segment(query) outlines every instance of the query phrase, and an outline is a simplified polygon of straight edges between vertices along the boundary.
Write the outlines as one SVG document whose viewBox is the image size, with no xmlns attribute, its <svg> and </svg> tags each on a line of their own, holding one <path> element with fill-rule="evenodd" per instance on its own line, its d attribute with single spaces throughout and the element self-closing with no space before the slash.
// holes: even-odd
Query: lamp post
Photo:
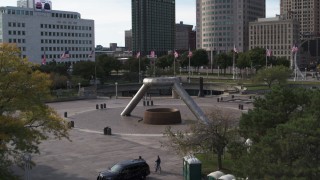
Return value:
<svg viewBox="0 0 320 180">
<path fill-rule="evenodd" d="M 305 80 L 307 80 L 307 68 L 305 68 Z"/>
<path fill-rule="evenodd" d="M 78 83 L 78 95 L 80 96 L 81 83 Z"/>
<path fill-rule="evenodd" d="M 115 97 L 117 100 L 117 93 L 118 95 L 117 90 L 118 92 L 117 87 L 118 83 L 116 81 L 115 83 Z"/>
</svg>

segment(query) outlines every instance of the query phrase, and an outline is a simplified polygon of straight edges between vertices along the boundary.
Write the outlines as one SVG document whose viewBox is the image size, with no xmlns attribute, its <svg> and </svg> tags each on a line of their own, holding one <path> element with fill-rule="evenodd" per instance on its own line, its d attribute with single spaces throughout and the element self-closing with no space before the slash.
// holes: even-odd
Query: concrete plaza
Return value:
<svg viewBox="0 0 320 180">
<path fill-rule="evenodd" d="M 158 180 L 162 179 L 171 180 L 176 180 L 183 179 L 182 174 L 182 157 L 167 149 L 161 146 L 161 141 L 166 141 L 163 132 L 167 126 L 161 125 L 147 125 L 142 122 L 143 113 L 146 109 L 159 107 L 176 108 L 180 110 L 182 118 L 182 124 L 176 125 L 170 125 L 173 130 L 184 130 L 188 128 L 188 125 L 196 121 L 195 117 L 182 100 L 167 97 L 153 98 L 154 106 L 143 106 L 142 100 L 132 112 L 130 117 L 123 117 L 119 115 L 132 98 L 120 98 L 116 99 L 102 98 L 91 100 L 72 101 L 66 102 L 51 103 L 48 105 L 52 107 L 63 117 L 66 111 L 68 115 L 66 121 L 74 121 L 75 127 L 70 130 L 70 141 L 64 139 L 60 140 L 51 139 L 42 143 L 40 147 L 41 154 L 37 155 L 33 155 L 32 159 L 36 162 L 37 166 L 30 171 L 30 179 L 69 179 L 79 180 L 92 179 L 96 179 L 99 172 L 110 167 L 115 163 L 124 160 L 137 158 L 140 156 L 146 160 L 150 167 L 152 173 L 146 178 L 150 180 Z M 251 108 L 251 104 L 246 105 L 243 111 L 238 109 L 238 102 L 217 102 L 217 96 L 202 98 L 194 97 L 195 102 L 200 106 L 204 112 L 214 107 L 222 108 L 238 117 L 249 108 Z M 162 161 L 161 165 L 162 169 L 162 174 L 157 174 L 153 172 L 155 161 L 158 154 Z M 112 136 L 103 135 L 103 128 L 108 127 L 112 129 Z M 100 105 L 106 103 L 106 109 L 96 109 L 96 105 Z M 23 171 L 19 173 L 23 176 Z"/>
</svg>

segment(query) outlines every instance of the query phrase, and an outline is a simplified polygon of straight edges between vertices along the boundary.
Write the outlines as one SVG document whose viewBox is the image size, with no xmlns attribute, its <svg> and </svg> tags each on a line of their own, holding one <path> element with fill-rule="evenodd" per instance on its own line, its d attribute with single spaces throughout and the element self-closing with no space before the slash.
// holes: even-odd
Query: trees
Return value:
<svg viewBox="0 0 320 180">
<path fill-rule="evenodd" d="M 282 66 L 274 66 L 276 67 L 267 68 L 259 71 L 255 77 L 254 76 L 254 81 L 259 82 L 264 82 L 268 85 L 269 89 L 273 83 L 276 82 L 280 85 L 283 84 L 285 84 L 292 73 L 290 69 L 286 67 Z"/>
<path fill-rule="evenodd" d="M 166 129 L 164 134 L 168 137 L 169 141 L 162 143 L 163 145 L 173 149 L 177 153 L 183 155 L 190 153 L 201 151 L 202 152 L 208 152 L 212 153 L 217 154 L 218 169 L 223 169 L 222 160 L 222 156 L 225 148 L 229 142 L 233 140 L 235 136 L 235 132 L 233 129 L 235 124 L 235 120 L 233 116 L 218 109 L 212 109 L 208 114 L 208 119 L 210 120 L 208 125 L 198 122 L 190 127 L 188 131 L 184 132 L 180 131 L 176 132 L 176 133 L 172 131 L 170 127 Z"/>
<path fill-rule="evenodd" d="M 317 179 L 320 175 L 320 114 L 318 110 L 320 106 L 320 90 L 315 91 L 303 89 L 295 89 L 276 87 L 272 91 L 263 98 L 258 98 L 254 103 L 254 109 L 249 110 L 248 114 L 243 114 L 240 120 L 240 124 L 239 128 L 240 132 L 243 137 L 252 139 L 253 143 L 250 149 L 250 154 L 245 151 L 241 151 L 239 157 L 233 160 L 237 166 L 238 174 L 244 177 L 248 176 L 251 179 Z"/>
<path fill-rule="evenodd" d="M 67 128 L 65 125 L 65 121 L 51 108 L 43 103 L 44 98 L 47 98 L 50 94 L 49 89 L 50 83 L 49 76 L 33 68 L 35 65 L 19 57 L 20 52 L 16 46 L 11 44 L 2 44 L 0 47 L 0 177 L 7 179 L 13 179 L 14 177 L 9 167 L 14 164 L 22 167 L 22 161 L 21 156 L 26 153 L 39 153 L 38 144 L 45 140 L 50 136 L 57 138 L 68 138 Z"/>
<path fill-rule="evenodd" d="M 199 49 L 195 51 L 194 50 L 193 55 L 191 59 L 191 65 L 195 67 L 199 70 L 200 65 L 201 66 L 208 65 L 209 59 L 208 60 L 208 55 L 206 51 L 207 50 L 201 49 Z"/>
<path fill-rule="evenodd" d="M 230 66 L 232 66 L 232 55 L 230 54 L 223 53 L 216 55 L 215 59 L 217 60 L 217 65 L 222 69 L 224 69 L 224 76 L 226 73 L 226 68 Z"/>
<path fill-rule="evenodd" d="M 253 49 L 252 49 L 248 52 L 251 60 L 252 61 L 252 65 L 257 71 L 263 67 L 265 66 L 266 62 L 266 49 L 257 47 Z"/>
</svg>

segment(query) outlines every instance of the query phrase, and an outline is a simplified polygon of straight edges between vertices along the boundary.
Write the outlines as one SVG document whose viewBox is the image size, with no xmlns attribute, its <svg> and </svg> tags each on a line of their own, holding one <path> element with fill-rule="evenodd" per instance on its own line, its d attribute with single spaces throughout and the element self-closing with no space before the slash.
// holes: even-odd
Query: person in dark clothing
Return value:
<svg viewBox="0 0 320 180">
<path fill-rule="evenodd" d="M 155 172 L 159 171 L 157 170 L 161 171 L 161 167 L 160 166 L 161 160 L 159 156 L 159 154 L 156 161 L 155 160 L 156 164 Z"/>
</svg>

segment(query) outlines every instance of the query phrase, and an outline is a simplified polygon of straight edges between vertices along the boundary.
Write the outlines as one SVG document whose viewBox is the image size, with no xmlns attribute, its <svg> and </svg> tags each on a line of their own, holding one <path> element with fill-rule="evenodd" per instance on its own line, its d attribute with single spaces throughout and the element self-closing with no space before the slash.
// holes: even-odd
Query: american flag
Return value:
<svg viewBox="0 0 320 180">
<path fill-rule="evenodd" d="M 234 46 L 233 51 L 235 52 L 233 53 L 238 53 L 238 51 L 235 45 Z"/>
<path fill-rule="evenodd" d="M 140 53 L 139 51 L 136 55 L 136 58 L 140 58 Z"/>
<path fill-rule="evenodd" d="M 271 57 L 272 56 L 272 52 L 271 49 L 266 49 L 266 55 L 267 57 Z"/>
<path fill-rule="evenodd" d="M 155 51 L 151 51 L 150 56 L 152 58 L 156 57 L 155 56 Z"/>
<path fill-rule="evenodd" d="M 94 51 L 92 50 L 88 57 L 90 58 L 93 57 Z"/>
<path fill-rule="evenodd" d="M 70 58 L 70 56 L 69 51 L 65 51 L 61 56 L 61 59 Z"/>
<path fill-rule="evenodd" d="M 42 65 L 45 65 L 46 63 L 46 54 L 44 50 L 44 54 L 42 56 Z"/>
<path fill-rule="evenodd" d="M 298 47 L 295 45 L 294 45 L 291 50 L 292 50 L 293 54 L 294 53 L 298 52 Z"/>
<path fill-rule="evenodd" d="M 188 57 L 192 57 L 193 54 L 192 51 L 189 50 Z"/>
<path fill-rule="evenodd" d="M 174 52 L 174 57 L 177 58 L 178 58 L 179 55 L 177 51 Z"/>
</svg>

